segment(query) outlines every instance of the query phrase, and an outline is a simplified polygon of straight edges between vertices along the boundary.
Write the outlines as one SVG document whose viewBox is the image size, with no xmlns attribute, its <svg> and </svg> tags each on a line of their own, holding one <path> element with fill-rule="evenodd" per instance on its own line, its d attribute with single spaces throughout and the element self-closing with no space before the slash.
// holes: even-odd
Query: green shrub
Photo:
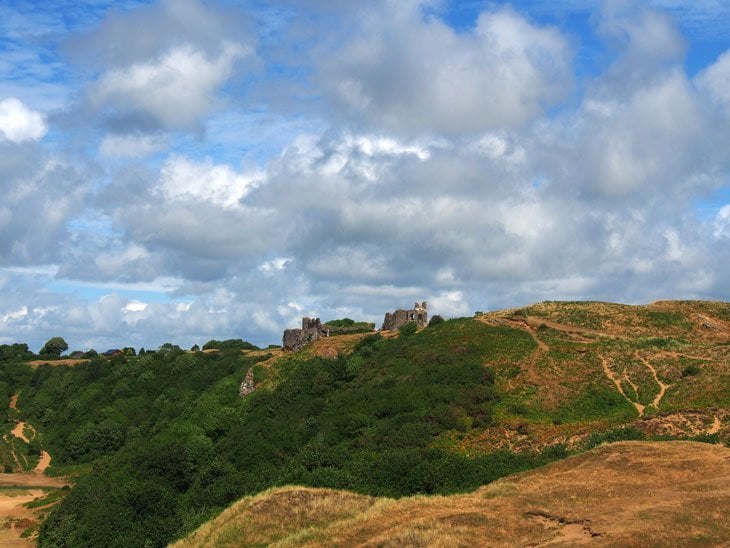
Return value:
<svg viewBox="0 0 730 548">
<path fill-rule="evenodd" d="M 683 377 L 693 376 L 697 375 L 701 372 L 701 368 L 695 364 L 690 364 L 683 368 L 681 375 Z"/>
<path fill-rule="evenodd" d="M 332 320 L 328 321 L 325 325 L 332 327 L 351 327 L 355 325 L 355 321 L 349 318 L 344 318 L 342 319 Z"/>
<path fill-rule="evenodd" d="M 258 347 L 248 342 L 241 339 L 229 339 L 224 341 L 214 340 L 210 340 L 203 345 L 203 350 L 217 349 L 218 350 L 258 350 Z"/>
<path fill-rule="evenodd" d="M 444 323 L 445 321 L 443 317 L 439 315 L 434 315 L 430 320 L 428 325 L 431 326 L 435 326 Z"/>
<path fill-rule="evenodd" d="M 418 326 L 417 322 L 407 322 L 398 328 L 400 335 L 406 337 L 413 335 L 417 332 Z"/>
</svg>

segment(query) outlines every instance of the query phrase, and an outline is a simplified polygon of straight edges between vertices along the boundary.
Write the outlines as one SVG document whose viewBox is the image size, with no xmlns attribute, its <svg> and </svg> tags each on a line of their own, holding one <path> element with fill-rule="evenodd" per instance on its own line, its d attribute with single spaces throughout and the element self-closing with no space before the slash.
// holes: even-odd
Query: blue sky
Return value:
<svg viewBox="0 0 730 548">
<path fill-rule="evenodd" d="M 100 0 L 45 2 L 0 1 L 0 186 L 0 343 L 27 342 L 37 350 L 50 336 L 65 336 L 72 348 L 154 347 L 168 341 L 187 346 L 214 338 L 242 337 L 260 345 L 279 341 L 281 330 L 307 314 L 329 319 L 346 316 L 380 322 L 385 311 L 428 299 L 433 313 L 454 316 L 548 299 L 597 299 L 639 304 L 663 298 L 727 299 L 730 264 L 730 62 L 730 5 L 711 0 L 583 1 L 460 1 L 378 0 L 371 2 L 185 0 L 115 2 Z"/>
</svg>

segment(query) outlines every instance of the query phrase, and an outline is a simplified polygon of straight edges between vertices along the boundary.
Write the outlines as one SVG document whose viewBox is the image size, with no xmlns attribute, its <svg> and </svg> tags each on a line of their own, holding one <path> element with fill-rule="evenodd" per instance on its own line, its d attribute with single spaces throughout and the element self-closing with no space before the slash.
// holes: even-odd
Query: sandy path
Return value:
<svg viewBox="0 0 730 548">
<path fill-rule="evenodd" d="M 12 434 L 17 438 L 21 439 L 27 443 L 30 441 L 24 434 L 25 423 L 23 421 L 19 421 L 13 429 Z"/>
<path fill-rule="evenodd" d="M 615 376 L 608 365 L 608 361 L 605 357 L 601 356 L 600 357 L 605 375 L 614 383 L 619 393 L 628 401 L 635 407 L 638 412 L 640 417 L 644 416 L 645 406 L 635 401 L 628 397 L 623 388 L 621 384 L 621 379 Z"/>
<path fill-rule="evenodd" d="M 50 454 L 44 450 L 42 452 L 38 463 L 34 470 L 35 473 L 39 474 L 43 474 L 50 464 L 51 460 Z"/>
<path fill-rule="evenodd" d="M 9 492 L 0 492 L 0 546 L 7 547 L 18 547 L 35 546 L 34 542 L 28 539 L 20 538 L 23 531 L 29 527 L 37 524 L 37 519 L 32 510 L 22 505 L 45 495 L 44 491 L 37 489 L 30 489 L 24 492 L 13 491 Z"/>
<path fill-rule="evenodd" d="M 655 381 L 660 389 L 651 404 L 654 408 L 658 409 L 659 405 L 667 390 L 671 385 L 663 383 L 659 378 L 656 369 L 652 366 L 650 362 L 641 356 L 637 351 L 636 356 L 650 371 Z"/>
</svg>

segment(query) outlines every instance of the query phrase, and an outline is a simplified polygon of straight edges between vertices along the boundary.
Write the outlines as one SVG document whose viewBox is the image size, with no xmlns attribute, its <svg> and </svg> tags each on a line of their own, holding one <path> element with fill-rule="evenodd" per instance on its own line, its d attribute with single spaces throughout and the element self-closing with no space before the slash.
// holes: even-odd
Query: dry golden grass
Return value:
<svg viewBox="0 0 730 548">
<path fill-rule="evenodd" d="M 413 497 L 396 500 L 371 498 L 338 491 L 290 487 L 270 490 L 257 496 L 243 499 L 175 547 L 272 545 L 289 546 L 569 546 L 583 543 L 610 546 L 648 546 L 721 545 L 730 541 L 730 449 L 721 446 L 688 442 L 624 442 L 601 447 L 543 468 L 501 479 L 470 494 L 447 497 Z"/>
<path fill-rule="evenodd" d="M 89 362 L 89 359 L 76 359 L 66 358 L 68 359 L 46 360 L 34 360 L 26 363 L 33 368 L 37 368 L 38 366 L 46 364 L 52 366 L 59 366 L 64 365 L 73 366 Z"/>
<path fill-rule="evenodd" d="M 336 522 L 353 517 L 365 511 L 374 504 L 376 499 L 340 491 L 294 487 L 285 487 L 266 491 L 258 495 L 240 500 L 218 517 L 201 527 L 186 539 L 175 545 L 180 547 L 195 546 L 240 546 L 263 545 L 283 540 L 292 535 L 306 531 L 311 528 L 321 528 Z"/>
</svg>

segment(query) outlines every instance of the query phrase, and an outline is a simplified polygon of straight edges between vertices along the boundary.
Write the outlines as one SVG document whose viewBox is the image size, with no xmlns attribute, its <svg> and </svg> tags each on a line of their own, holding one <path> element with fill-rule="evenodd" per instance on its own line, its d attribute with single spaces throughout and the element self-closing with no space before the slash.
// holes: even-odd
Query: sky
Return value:
<svg viewBox="0 0 730 548">
<path fill-rule="evenodd" d="M 601 300 L 640 305 L 660 299 L 730 299 L 730 3 L 713 0 L 580 1 L 298 0 L 92 0 L 0 1 L 0 345 L 23 341 L 37 351 L 49 337 L 63 336 L 72 349 L 155 348 L 167 341 L 187 347 L 214 339 L 242 338 L 259 345 L 280 343 L 282 329 L 298 325 L 303 315 L 381 322 L 385 312 L 426 300 L 431 314 L 453 317 L 547 300 Z"/>
</svg>

